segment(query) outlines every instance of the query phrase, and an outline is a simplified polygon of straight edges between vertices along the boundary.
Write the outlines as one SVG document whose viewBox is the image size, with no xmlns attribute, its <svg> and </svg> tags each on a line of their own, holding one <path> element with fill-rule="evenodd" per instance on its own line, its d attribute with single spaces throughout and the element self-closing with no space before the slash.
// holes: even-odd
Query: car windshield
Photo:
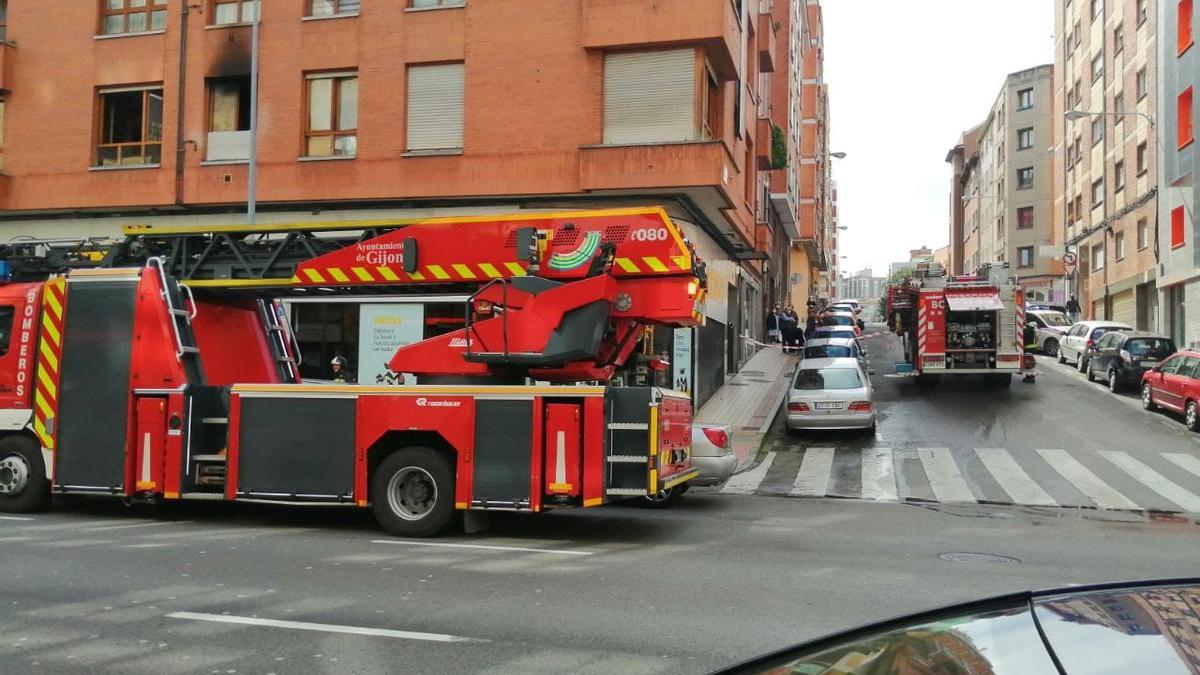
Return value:
<svg viewBox="0 0 1200 675">
<path fill-rule="evenodd" d="M 1061 313 L 1055 312 L 1038 312 L 1036 316 L 1043 320 L 1048 326 L 1053 326 L 1057 327 L 1070 326 L 1072 323 L 1068 317 Z"/>
<path fill-rule="evenodd" d="M 833 330 L 827 330 L 819 331 L 818 335 L 827 338 L 842 338 L 851 339 L 855 338 L 854 330 L 840 329 Z"/>
<path fill-rule="evenodd" d="M 829 367 L 818 369 L 805 369 L 799 370 L 794 389 L 815 391 L 824 390 L 839 390 L 856 389 L 862 387 L 862 382 L 859 376 L 857 369 L 848 367 Z"/>
<path fill-rule="evenodd" d="M 1125 348 L 1131 355 L 1140 357 L 1144 356 L 1159 359 L 1164 358 L 1175 352 L 1175 346 L 1173 342 L 1167 339 L 1159 338 L 1133 338 L 1126 343 Z"/>
<path fill-rule="evenodd" d="M 819 345 L 806 347 L 804 351 L 804 358 L 808 359 L 825 358 L 831 358 L 852 357 L 852 351 L 850 347 L 839 345 Z"/>
<path fill-rule="evenodd" d="M 852 317 L 845 315 L 830 315 L 829 318 L 833 324 L 841 326 L 850 326 L 854 325 L 854 321 Z"/>
</svg>

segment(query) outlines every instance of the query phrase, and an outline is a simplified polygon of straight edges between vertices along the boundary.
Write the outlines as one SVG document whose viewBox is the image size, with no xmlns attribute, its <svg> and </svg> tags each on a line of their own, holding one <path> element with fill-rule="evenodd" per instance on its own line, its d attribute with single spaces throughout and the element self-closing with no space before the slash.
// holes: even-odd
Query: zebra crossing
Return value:
<svg viewBox="0 0 1200 675">
<path fill-rule="evenodd" d="M 971 503 L 1200 514 L 1200 458 L 1190 453 L 1099 450 L 916 447 L 845 447 L 825 446 L 802 448 L 778 444 L 770 446 L 754 467 L 732 477 L 719 491 L 723 494 L 766 495 L 797 497 L 831 497 L 879 501 L 904 501 L 967 504 Z"/>
</svg>

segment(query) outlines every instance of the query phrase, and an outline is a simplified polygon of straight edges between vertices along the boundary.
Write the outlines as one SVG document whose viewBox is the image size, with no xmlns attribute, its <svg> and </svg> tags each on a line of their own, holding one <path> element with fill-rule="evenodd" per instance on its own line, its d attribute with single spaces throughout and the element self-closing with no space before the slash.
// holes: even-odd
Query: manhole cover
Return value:
<svg viewBox="0 0 1200 675">
<path fill-rule="evenodd" d="M 940 559 L 953 562 L 980 563 L 1011 564 L 1020 564 L 1019 560 L 1015 558 L 1005 556 L 982 553 L 956 552 L 949 552 L 938 555 Z"/>
</svg>

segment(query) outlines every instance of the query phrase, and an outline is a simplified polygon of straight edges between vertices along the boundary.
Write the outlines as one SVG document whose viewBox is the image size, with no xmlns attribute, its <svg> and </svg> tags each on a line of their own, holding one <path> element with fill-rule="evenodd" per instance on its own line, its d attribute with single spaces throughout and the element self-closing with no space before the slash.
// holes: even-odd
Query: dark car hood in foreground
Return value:
<svg viewBox="0 0 1200 675">
<path fill-rule="evenodd" d="M 827 637 L 777 652 L 735 667 L 724 672 L 850 675 L 920 674 L 941 675 L 1138 674 L 1200 674 L 1200 580 L 1190 579 L 1081 587 L 1003 596 L 903 617 Z"/>
</svg>

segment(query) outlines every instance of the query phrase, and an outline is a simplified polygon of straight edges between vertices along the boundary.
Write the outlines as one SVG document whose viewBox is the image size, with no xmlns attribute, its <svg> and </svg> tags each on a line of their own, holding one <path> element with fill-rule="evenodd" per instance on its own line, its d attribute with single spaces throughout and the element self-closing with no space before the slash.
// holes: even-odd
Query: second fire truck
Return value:
<svg viewBox="0 0 1200 675">
<path fill-rule="evenodd" d="M 1005 263 L 985 264 L 975 275 L 953 277 L 938 263 L 919 263 L 909 280 L 887 289 L 887 323 L 890 330 L 902 338 L 905 360 L 896 370 L 914 375 L 921 385 L 935 384 L 942 376 L 983 375 L 991 385 L 1008 387 L 1014 375 L 1030 375 L 1032 357 L 1025 354 L 1022 337 L 1025 318 L 1025 297 L 1017 279 Z"/>
</svg>

